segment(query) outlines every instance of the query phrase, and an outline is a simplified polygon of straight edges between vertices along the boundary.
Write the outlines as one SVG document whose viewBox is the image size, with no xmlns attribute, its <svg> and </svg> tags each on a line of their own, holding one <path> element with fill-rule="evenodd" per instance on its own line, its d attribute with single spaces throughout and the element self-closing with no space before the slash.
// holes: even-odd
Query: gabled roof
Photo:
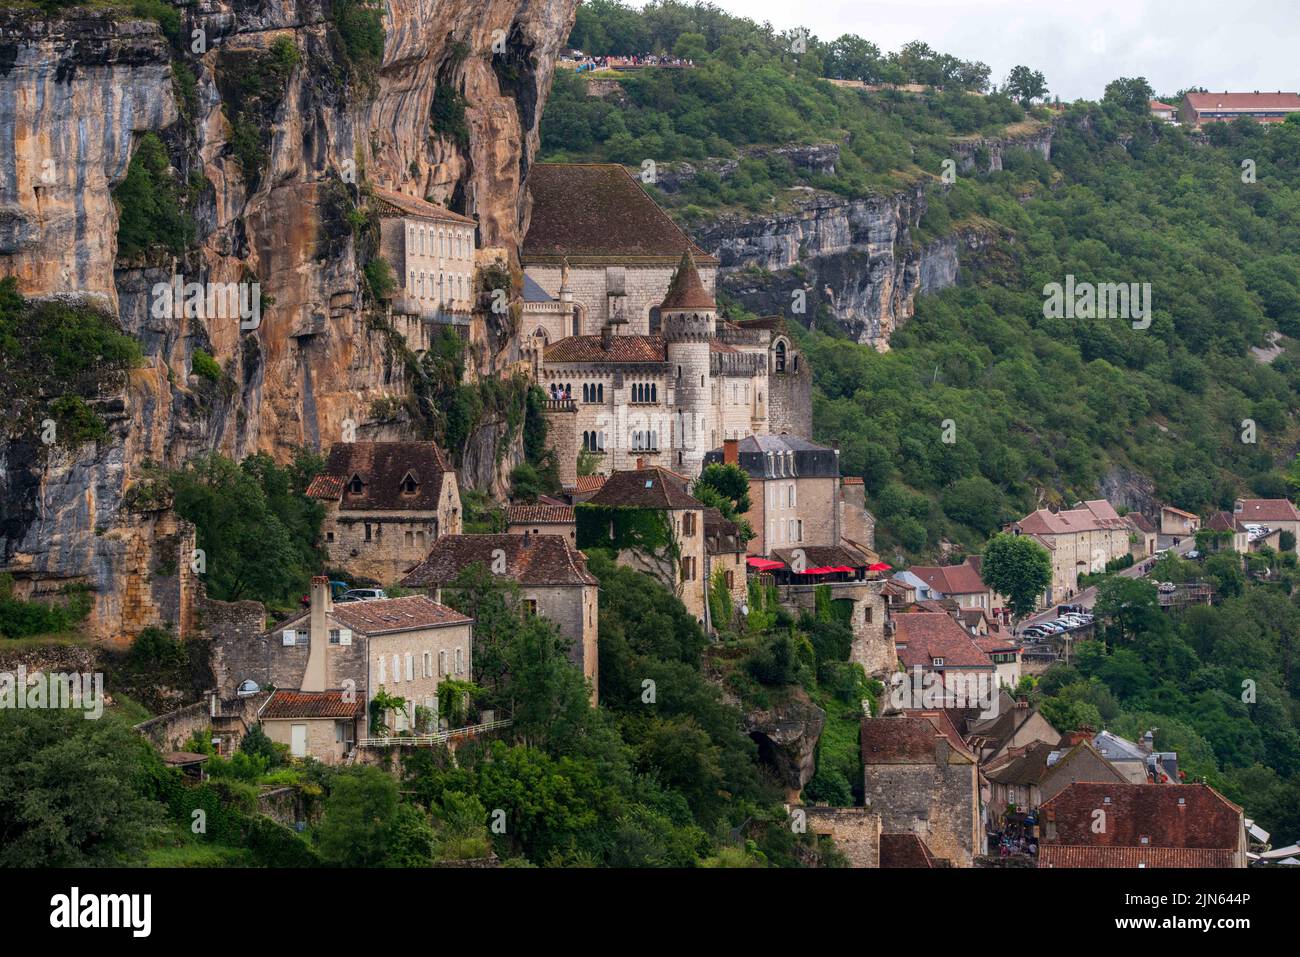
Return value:
<svg viewBox="0 0 1300 957">
<path fill-rule="evenodd" d="M 511 505 L 506 508 L 507 525 L 546 524 L 571 524 L 575 522 L 573 508 L 567 505 L 527 504 Z"/>
<path fill-rule="evenodd" d="M 1206 528 L 1215 531 L 1225 531 L 1235 533 L 1244 533 L 1248 531 L 1232 512 L 1219 511 L 1212 514 L 1206 523 Z"/>
<path fill-rule="evenodd" d="M 543 303 L 556 302 L 555 298 L 548 293 L 528 274 L 524 272 L 522 296 L 525 303 Z"/>
<path fill-rule="evenodd" d="M 976 566 L 968 559 L 960 565 L 946 566 L 912 566 L 909 571 L 922 580 L 934 590 L 944 595 L 984 594 L 988 590 Z"/>
<path fill-rule="evenodd" d="M 1055 535 L 1104 530 L 1125 530 L 1131 527 L 1130 523 L 1120 516 L 1109 503 L 1103 500 L 1095 500 L 1082 503 L 1080 507 L 1056 512 L 1046 509 L 1039 509 L 1017 523 L 1022 533 L 1033 535 Z"/>
<path fill-rule="evenodd" d="M 1286 499 L 1272 499 L 1266 500 L 1246 499 L 1241 501 L 1242 509 L 1234 514 L 1242 522 L 1300 522 L 1300 512 L 1292 502 Z"/>
<path fill-rule="evenodd" d="M 289 690 L 276 690 L 263 705 L 258 716 L 263 720 L 323 718 L 353 718 L 363 713 L 364 707 L 361 696 L 341 690 L 330 690 L 318 692 L 309 692 Z"/>
<path fill-rule="evenodd" d="M 495 557 L 503 556 L 505 561 L 505 577 L 524 586 L 575 586 L 598 585 L 598 580 L 587 570 L 585 558 L 563 535 L 537 535 L 499 534 L 495 535 L 445 535 L 435 541 L 427 557 L 402 580 L 403 587 L 445 587 L 455 581 L 462 571 L 477 563 L 491 570 Z"/>
<path fill-rule="evenodd" d="M 435 510 L 440 500 L 445 475 L 452 471 L 437 444 L 430 442 L 355 442 L 333 444 L 324 469 L 308 486 L 306 495 L 318 499 L 340 501 L 342 510 Z M 417 483 L 416 493 L 408 495 L 402 491 L 402 484 L 409 473 Z M 358 496 L 346 489 L 354 476 L 359 477 L 364 487 Z"/>
<path fill-rule="evenodd" d="M 683 251 L 681 259 L 661 307 L 661 312 L 697 310 L 707 311 L 716 309 L 716 302 L 713 296 L 707 292 L 699 275 L 691 250 L 688 248 Z"/>
<path fill-rule="evenodd" d="M 908 669 L 918 666 L 925 670 L 931 670 L 933 659 L 943 658 L 943 669 L 959 668 L 993 670 L 994 666 L 988 654 L 982 650 L 956 620 L 946 613 L 922 612 L 895 616 L 894 638 L 899 660 Z"/>
<path fill-rule="evenodd" d="M 1107 847 L 1067 846 L 1055 844 L 1039 844 L 1038 867 L 1044 868 L 1123 869 L 1152 868 L 1211 869 L 1228 869 L 1236 866 L 1234 854 L 1229 850 L 1142 846 Z"/>
<path fill-rule="evenodd" d="M 547 364 L 577 363 L 624 364 L 661 364 L 667 361 L 666 345 L 663 336 L 635 335 L 613 335 L 606 344 L 601 335 L 568 336 L 546 346 L 543 358 Z"/>
<path fill-rule="evenodd" d="M 974 761 L 970 755 L 951 746 L 946 737 L 929 718 L 917 716 L 899 716 L 899 717 L 865 718 L 861 721 L 860 742 L 862 759 L 865 766 L 903 764 L 937 764 L 940 757 L 939 741 L 944 741 L 949 763 L 953 754 L 962 759 L 957 763 Z"/>
<path fill-rule="evenodd" d="M 719 509 L 712 507 L 704 509 L 704 528 L 706 552 L 711 555 L 737 555 L 745 553 L 745 543 L 741 540 L 740 529 L 736 523 L 725 518 Z"/>
<path fill-rule="evenodd" d="M 1040 821 L 1046 822 L 1043 843 L 1087 847 L 1154 847 L 1238 850 L 1242 831 L 1242 810 L 1206 784 L 1168 785 L 1074 782 L 1040 807 Z M 1095 829 L 1095 813 L 1099 808 L 1105 812 L 1106 827 Z M 1054 823 L 1055 836 L 1047 837 Z"/>
<path fill-rule="evenodd" d="M 1219 110 L 1246 112 L 1266 110 L 1300 110 L 1300 94 L 1291 92 L 1251 93 L 1224 93 L 1187 93 L 1184 98 L 1192 108 L 1198 111 Z"/>
<path fill-rule="evenodd" d="M 615 472 L 586 504 L 594 506 L 615 506 L 660 509 L 703 509 L 704 505 L 689 494 L 685 488 L 685 480 L 678 474 L 657 466 L 647 468 Z M 579 512 L 584 506 L 580 505 L 575 508 L 575 513 Z"/>
<path fill-rule="evenodd" d="M 474 220 L 433 204 L 421 199 L 398 192 L 373 186 L 373 194 L 380 202 L 380 215 L 401 215 L 448 222 L 471 226 L 477 225 Z"/>
<path fill-rule="evenodd" d="M 1178 108 L 1171 105 L 1157 100 L 1149 100 L 1149 106 L 1151 110 L 1163 110 L 1170 111 L 1175 110 Z"/>
<path fill-rule="evenodd" d="M 715 266 L 719 262 L 694 244 L 624 166 L 616 164 L 537 164 L 531 166 L 526 184 L 532 203 L 529 227 L 520 252 L 521 262 L 558 264 L 567 257 L 572 265 L 624 263 L 628 264 L 673 265 L 689 247 L 699 263 Z"/>
<path fill-rule="evenodd" d="M 411 631 L 472 622 L 470 618 L 423 595 L 416 595 L 392 599 L 340 603 L 334 604 L 331 614 L 336 621 L 355 632 L 371 636 Z"/>
</svg>

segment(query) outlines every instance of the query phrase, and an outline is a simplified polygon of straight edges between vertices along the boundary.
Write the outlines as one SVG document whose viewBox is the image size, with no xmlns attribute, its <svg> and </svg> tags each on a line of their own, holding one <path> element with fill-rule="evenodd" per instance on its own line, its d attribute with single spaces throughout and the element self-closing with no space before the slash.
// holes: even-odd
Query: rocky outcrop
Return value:
<svg viewBox="0 0 1300 957">
<path fill-rule="evenodd" d="M 736 159 L 710 159 L 695 163 L 684 161 L 668 164 L 656 171 L 656 184 L 661 191 L 670 194 L 679 193 L 703 172 L 710 172 L 724 182 L 732 177 L 744 159 L 777 159 L 787 161 L 795 171 L 802 175 L 834 175 L 840 161 L 840 145 L 835 143 L 795 145 L 775 147 L 752 147 L 745 150 Z"/>
<path fill-rule="evenodd" d="M 744 730 L 758 745 L 760 759 L 773 768 L 779 780 L 790 790 L 797 791 L 803 788 L 814 775 L 816 768 L 816 750 L 827 714 L 812 702 L 802 688 L 794 687 L 779 701 L 766 710 L 750 711 L 744 715 Z"/>
<path fill-rule="evenodd" d="M 284 460 L 296 446 L 326 448 L 354 424 L 359 437 L 399 438 L 369 416 L 374 400 L 404 394 L 408 385 L 386 335 L 370 320 L 363 268 L 369 253 L 346 214 L 368 182 L 422 196 L 478 219 L 478 245 L 513 258 L 527 226 L 525 182 L 557 53 L 571 27 L 578 0 L 394 0 L 382 5 L 385 38 L 381 60 L 372 70 L 355 70 L 321 0 L 201 0 L 182 9 L 182 37 L 203 37 L 203 52 L 177 54 L 154 23 L 107 12 L 22 10 L 0 13 L 0 273 L 18 276 L 21 291 L 32 298 L 70 294 L 106 304 L 140 343 L 145 359 L 120 394 L 100 398 L 114 408 L 108 441 L 53 457 L 30 435 L 1 438 L 0 570 L 13 570 L 33 589 L 68 581 L 89 583 L 96 596 L 97 632 L 115 638 L 135 627 L 121 615 L 131 555 L 154 533 L 129 526 L 120 503 L 146 460 L 171 467 L 211 450 L 237 458 L 262 450 Z M 192 203 L 197 235 L 183 255 L 168 261 L 119 261 L 113 188 L 125 177 L 133 145 L 146 130 L 158 133 Z M 175 275 L 189 282 L 256 282 L 262 321 L 252 329 L 233 318 L 154 315 L 154 287 Z M 288 39 L 298 53 L 281 89 L 259 101 L 255 130 L 264 139 L 264 162 L 259 170 L 242 169 L 233 123 L 239 84 L 274 45 Z M 522 454 L 519 445 L 485 448 L 500 427 L 477 436 L 464 485 L 499 491 Z M 476 317 L 469 334 L 475 375 L 493 375 L 512 358 L 513 342 L 492 336 L 483 317 Z M 216 358 L 225 376 L 216 384 L 191 374 L 197 348 Z M 435 98 L 463 109 L 464 131 L 437 127 Z M 184 73 L 195 78 L 193 96 L 177 95 Z"/>
<path fill-rule="evenodd" d="M 1050 160 L 1052 143 L 1055 133 L 1055 126 L 1026 123 L 1032 127 L 1024 131 L 996 137 L 970 137 L 955 141 L 953 146 L 959 173 L 965 174 L 972 172 L 985 174 L 1003 170 L 1003 158 L 1008 151 L 1019 150 L 1035 153 L 1045 160 Z"/>
</svg>

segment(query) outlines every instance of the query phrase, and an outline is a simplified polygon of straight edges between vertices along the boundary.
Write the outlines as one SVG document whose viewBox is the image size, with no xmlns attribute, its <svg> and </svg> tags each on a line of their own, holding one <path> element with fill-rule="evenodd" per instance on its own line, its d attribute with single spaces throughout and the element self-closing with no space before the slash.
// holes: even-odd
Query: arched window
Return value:
<svg viewBox="0 0 1300 957">
<path fill-rule="evenodd" d="M 651 402 L 657 402 L 657 384 L 651 384 Z"/>
<path fill-rule="evenodd" d="M 426 298 L 425 283 L 425 273 L 420 271 L 419 280 L 417 288 L 418 292 L 417 293 L 420 298 Z"/>
<path fill-rule="evenodd" d="M 786 346 L 784 340 L 778 340 L 775 349 L 775 371 L 779 373 L 784 373 L 786 366 Z"/>
<path fill-rule="evenodd" d="M 417 251 L 416 238 L 416 227 L 412 225 L 408 227 L 408 253 L 413 256 Z"/>
<path fill-rule="evenodd" d="M 408 290 L 409 294 L 414 295 L 416 294 L 416 274 L 414 270 L 410 270 L 409 275 L 409 283 Z"/>
<path fill-rule="evenodd" d="M 597 401 L 602 403 L 604 402 L 603 389 L 603 383 L 597 385 L 598 396 L 597 397 Z"/>
</svg>

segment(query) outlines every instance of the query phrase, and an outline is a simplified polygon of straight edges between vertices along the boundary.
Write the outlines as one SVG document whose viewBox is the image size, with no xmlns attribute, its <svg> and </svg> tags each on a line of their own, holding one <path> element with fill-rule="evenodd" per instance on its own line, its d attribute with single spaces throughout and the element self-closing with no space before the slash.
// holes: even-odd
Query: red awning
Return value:
<svg viewBox="0 0 1300 957">
<path fill-rule="evenodd" d="M 886 563 L 881 562 L 873 564 L 868 567 L 868 571 L 875 572 L 879 572 L 892 570 L 892 566 Z"/>
<path fill-rule="evenodd" d="M 772 571 L 786 567 L 783 562 L 753 557 L 747 559 L 747 565 L 752 568 L 762 571 Z"/>
<path fill-rule="evenodd" d="M 834 573 L 841 571 L 841 569 L 834 567 L 816 567 L 818 568 L 807 569 L 802 572 L 797 572 L 797 574 L 812 575 L 822 575 Z"/>
<path fill-rule="evenodd" d="M 853 574 L 855 571 L 855 569 L 848 567 L 843 566 L 839 566 L 830 569 L 830 571 L 840 573 Z"/>
</svg>

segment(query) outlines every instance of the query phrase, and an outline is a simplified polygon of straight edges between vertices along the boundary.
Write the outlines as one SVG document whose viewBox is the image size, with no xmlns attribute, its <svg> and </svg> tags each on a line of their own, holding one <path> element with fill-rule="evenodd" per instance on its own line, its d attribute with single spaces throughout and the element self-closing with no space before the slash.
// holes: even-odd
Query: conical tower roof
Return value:
<svg viewBox="0 0 1300 957">
<path fill-rule="evenodd" d="M 690 249 L 686 247 L 667 294 L 661 305 L 661 312 L 680 311 L 699 311 L 716 310 L 716 301 L 707 291 L 700 277 Z"/>
</svg>

